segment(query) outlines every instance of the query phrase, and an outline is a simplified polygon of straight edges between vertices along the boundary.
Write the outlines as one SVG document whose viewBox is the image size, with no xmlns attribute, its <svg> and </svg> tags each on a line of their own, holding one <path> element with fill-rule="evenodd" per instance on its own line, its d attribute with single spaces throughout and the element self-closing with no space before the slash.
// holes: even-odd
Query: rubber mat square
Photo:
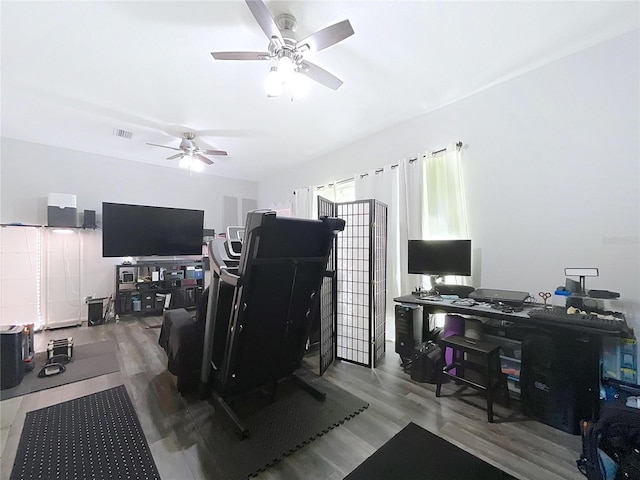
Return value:
<svg viewBox="0 0 640 480">
<path fill-rule="evenodd" d="M 41 479 L 51 480 L 124 479 L 161 479 L 132 403 L 125 387 L 121 385 L 113 388 L 27 413 L 10 479 L 14 480 Z"/>
</svg>

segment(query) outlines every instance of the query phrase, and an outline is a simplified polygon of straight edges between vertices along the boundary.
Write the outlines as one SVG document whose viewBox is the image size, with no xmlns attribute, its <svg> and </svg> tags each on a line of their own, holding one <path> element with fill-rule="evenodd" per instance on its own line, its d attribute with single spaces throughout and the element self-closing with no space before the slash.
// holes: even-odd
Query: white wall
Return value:
<svg viewBox="0 0 640 480">
<path fill-rule="evenodd" d="M 194 173 L 168 167 L 161 167 L 5 138 L 1 138 L 0 186 L 0 223 L 47 224 L 47 196 L 49 192 L 75 194 L 79 216 L 86 209 L 96 211 L 99 226 L 101 219 L 101 205 L 103 201 L 205 210 L 204 228 L 213 228 L 218 232 L 224 231 L 223 218 L 223 196 L 257 200 L 257 183 Z M 115 291 L 115 264 L 120 263 L 121 259 L 102 258 L 101 243 L 101 230 L 82 230 L 82 247 L 81 298 L 91 295 L 108 296 Z M 85 308 L 82 316 L 86 318 Z"/>
<path fill-rule="evenodd" d="M 465 145 L 463 156 L 469 218 L 475 258 L 474 285 L 532 292 L 551 291 L 564 283 L 564 267 L 599 267 L 601 277 L 587 280 L 587 288 L 600 288 L 620 292 L 625 301 L 637 304 L 640 297 L 640 244 L 639 55 L 639 34 L 636 30 L 483 91 L 337 151 L 318 160 L 272 176 L 259 183 L 259 206 L 291 200 L 290 192 L 299 187 L 344 179 L 377 167 L 461 140 Z"/>
<path fill-rule="evenodd" d="M 0 223 L 16 222 L 42 224 L 47 224 L 47 196 L 49 192 L 76 194 L 78 212 L 88 209 L 97 211 L 99 221 L 102 201 L 111 202 L 198 209 L 205 210 L 204 227 L 222 231 L 223 196 L 257 199 L 257 183 L 221 177 L 206 174 L 190 173 L 185 170 L 158 166 L 10 139 L 2 137 L 1 150 L 2 155 L 1 174 L 2 195 L 0 205 Z"/>
</svg>

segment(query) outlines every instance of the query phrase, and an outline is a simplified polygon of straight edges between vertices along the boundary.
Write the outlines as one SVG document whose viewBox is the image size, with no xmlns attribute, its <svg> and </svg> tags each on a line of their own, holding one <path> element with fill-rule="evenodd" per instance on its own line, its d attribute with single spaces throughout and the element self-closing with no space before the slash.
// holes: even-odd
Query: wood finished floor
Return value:
<svg viewBox="0 0 640 480">
<path fill-rule="evenodd" d="M 408 423 L 414 422 L 520 479 L 533 480 L 584 480 L 574 464 L 580 453 L 580 438 L 526 418 L 518 410 L 518 402 L 512 402 L 512 409 L 496 406 L 496 424 L 487 424 L 483 400 L 475 395 L 435 398 L 435 386 L 413 382 L 402 370 L 392 343 L 387 343 L 387 357 L 377 369 L 371 369 L 336 361 L 325 374 L 325 378 L 370 403 L 368 409 L 289 456 L 256 478 L 263 480 L 341 479 L 374 452 Z M 73 336 L 75 345 L 110 339 L 118 343 L 121 371 L 0 402 L 0 479 L 9 479 L 26 412 L 124 384 L 134 404 L 162 480 L 220 479 L 214 453 L 208 450 L 198 427 L 214 408 L 209 402 L 183 398 L 176 392 L 175 379 L 166 369 L 166 355 L 157 343 L 159 329 L 147 328 L 161 323 L 159 317 L 127 318 L 119 323 L 93 327 L 84 326 L 36 333 L 36 351 L 44 351 L 49 339 Z M 455 387 L 451 384 L 443 387 L 443 395 L 454 393 Z"/>
</svg>

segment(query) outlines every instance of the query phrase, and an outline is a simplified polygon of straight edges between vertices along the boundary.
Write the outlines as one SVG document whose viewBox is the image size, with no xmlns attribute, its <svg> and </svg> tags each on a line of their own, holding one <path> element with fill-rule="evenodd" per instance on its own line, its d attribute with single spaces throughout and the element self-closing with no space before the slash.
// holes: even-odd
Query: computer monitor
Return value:
<svg viewBox="0 0 640 480">
<path fill-rule="evenodd" d="M 451 239 L 449 240 L 408 240 L 408 273 L 427 275 L 431 276 L 431 285 L 433 288 L 442 276 L 471 276 L 471 239 Z"/>
</svg>

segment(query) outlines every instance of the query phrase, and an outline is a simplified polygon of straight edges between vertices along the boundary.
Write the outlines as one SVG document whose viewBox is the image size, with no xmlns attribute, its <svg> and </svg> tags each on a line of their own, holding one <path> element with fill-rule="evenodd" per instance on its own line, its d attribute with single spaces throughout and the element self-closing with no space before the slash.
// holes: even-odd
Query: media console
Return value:
<svg viewBox="0 0 640 480">
<path fill-rule="evenodd" d="M 117 265 L 115 275 L 115 313 L 120 316 L 126 315 L 159 314 L 166 308 L 194 308 L 203 292 L 204 288 L 204 265 L 202 261 L 179 260 L 163 261 L 155 261 L 126 265 Z"/>
</svg>

